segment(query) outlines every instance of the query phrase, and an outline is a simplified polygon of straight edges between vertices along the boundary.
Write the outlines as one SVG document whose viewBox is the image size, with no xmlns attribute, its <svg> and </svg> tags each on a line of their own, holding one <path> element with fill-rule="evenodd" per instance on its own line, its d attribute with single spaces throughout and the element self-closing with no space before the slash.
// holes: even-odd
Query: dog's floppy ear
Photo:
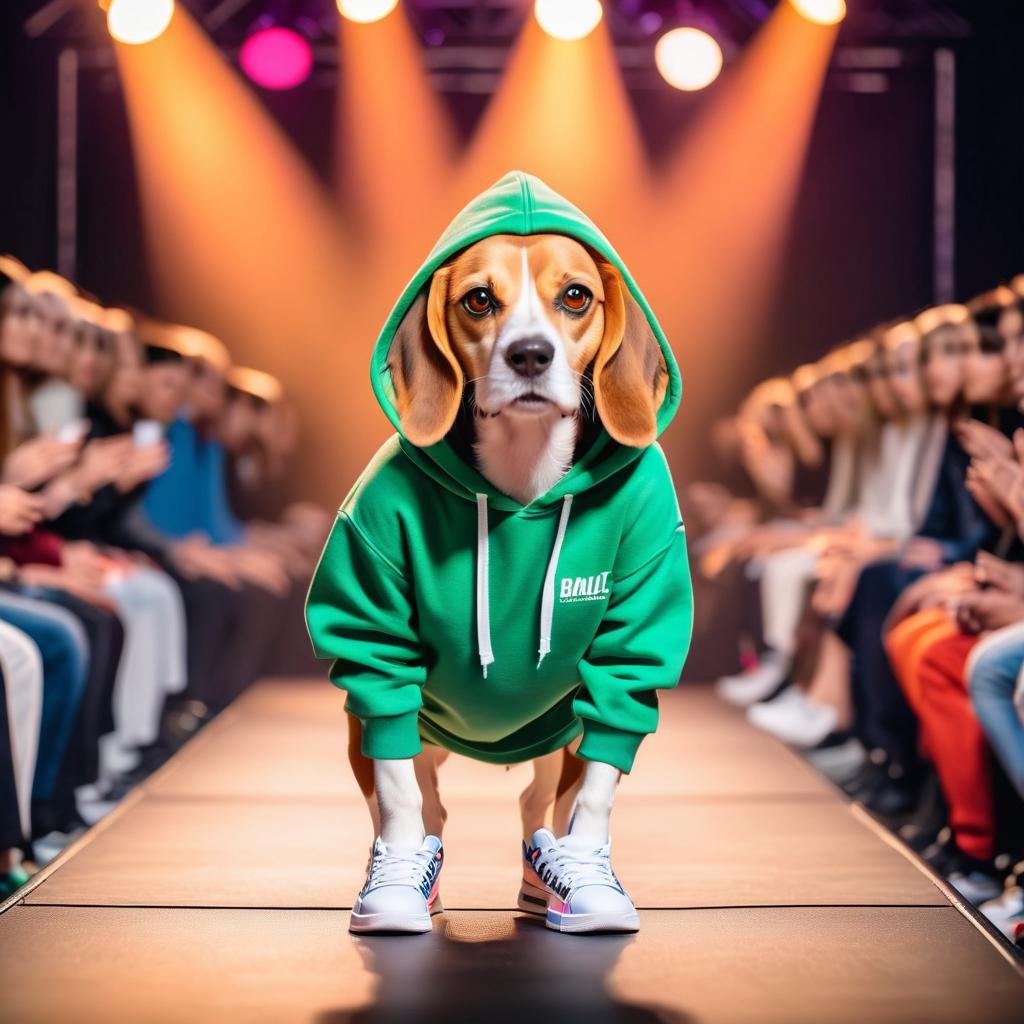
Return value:
<svg viewBox="0 0 1024 1024">
<path fill-rule="evenodd" d="M 597 410 L 609 434 L 619 443 L 634 447 L 644 447 L 652 443 L 657 437 L 656 417 L 668 384 L 668 371 L 660 345 L 643 310 L 630 292 L 618 269 L 602 257 L 597 262 L 604 286 L 604 334 L 594 362 L 593 381 Z"/>
<path fill-rule="evenodd" d="M 419 448 L 439 442 L 453 426 L 461 400 L 464 375 L 452 348 L 445 321 L 449 269 L 442 267 L 434 273 L 428 293 L 417 295 L 397 328 L 389 352 L 387 362 L 395 389 L 396 405 L 404 435 Z"/>
</svg>

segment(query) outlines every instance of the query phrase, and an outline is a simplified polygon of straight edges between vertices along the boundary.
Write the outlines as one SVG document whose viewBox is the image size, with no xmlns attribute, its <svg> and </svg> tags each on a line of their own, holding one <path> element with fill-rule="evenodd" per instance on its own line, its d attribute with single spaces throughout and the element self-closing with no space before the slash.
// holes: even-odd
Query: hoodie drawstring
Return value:
<svg viewBox="0 0 1024 1024">
<path fill-rule="evenodd" d="M 476 586 L 477 608 L 477 634 L 479 658 L 485 679 L 487 676 L 487 666 L 494 661 L 490 635 L 488 584 L 488 518 L 486 494 L 477 493 L 477 563 Z"/>
<path fill-rule="evenodd" d="M 477 564 L 476 568 L 477 634 L 479 658 L 485 679 L 487 676 L 487 666 L 495 661 L 490 637 L 489 592 L 488 506 L 486 494 L 477 493 Z M 573 496 L 567 493 L 564 497 L 558 526 L 543 585 L 539 631 L 540 637 L 537 668 L 551 649 L 551 640 L 554 600 L 554 587 L 558 561 L 568 522 Z"/>
<path fill-rule="evenodd" d="M 558 560 L 567 526 L 573 495 L 567 494 L 564 498 L 559 522 L 545 578 L 541 604 L 539 656 L 537 666 L 539 668 L 544 658 L 551 651 L 551 637 L 554 601 L 554 586 Z"/>
</svg>

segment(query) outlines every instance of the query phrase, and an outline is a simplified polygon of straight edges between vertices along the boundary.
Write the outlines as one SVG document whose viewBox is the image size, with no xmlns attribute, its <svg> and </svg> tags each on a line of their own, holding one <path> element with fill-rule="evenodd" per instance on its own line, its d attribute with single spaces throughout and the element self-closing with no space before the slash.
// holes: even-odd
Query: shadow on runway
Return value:
<svg viewBox="0 0 1024 1024">
<path fill-rule="evenodd" d="M 568 1024 L 698 1024 L 695 1017 L 651 1004 L 630 1004 L 613 997 L 607 989 L 607 981 L 622 951 L 636 939 L 636 935 L 563 935 L 547 929 L 541 919 L 519 916 L 509 919 L 506 933 L 495 935 L 492 927 L 482 927 L 478 933 L 465 927 L 463 916 L 457 934 L 444 921 L 429 935 L 352 937 L 366 968 L 377 980 L 376 1001 L 362 1008 L 329 1010 L 316 1016 L 316 1024 L 458 1024 L 463 1021 L 484 1024 L 526 1024 L 551 1021 Z"/>
</svg>

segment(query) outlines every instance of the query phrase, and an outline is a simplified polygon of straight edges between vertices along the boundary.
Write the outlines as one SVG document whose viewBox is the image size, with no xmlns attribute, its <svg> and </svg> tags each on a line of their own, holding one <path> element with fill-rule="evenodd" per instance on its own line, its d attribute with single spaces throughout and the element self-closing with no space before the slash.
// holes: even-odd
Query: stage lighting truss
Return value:
<svg viewBox="0 0 1024 1024">
<path fill-rule="evenodd" d="M 525 19 L 533 17 L 533 0 L 398 0 L 423 42 L 423 61 L 437 90 L 450 94 L 490 94 L 495 90 Z M 673 28 L 694 27 L 707 31 L 722 48 L 726 74 L 728 66 L 775 7 L 790 0 L 603 0 L 603 19 L 614 44 L 618 64 L 626 88 L 632 92 L 671 91 L 654 64 L 657 40 Z M 902 0 L 898 6 L 860 0 L 850 3 L 844 29 L 858 44 L 845 46 L 841 36 L 827 87 L 860 92 L 882 92 L 894 67 L 929 59 L 933 49 L 970 35 L 970 25 L 950 9 L 944 0 Z M 177 0 L 235 62 L 258 20 L 268 18 L 305 38 L 311 46 L 314 67 L 307 82 L 330 88 L 337 74 L 339 13 L 336 0 Z M 81 66 L 112 67 L 112 59 L 97 42 L 97 25 L 105 17 L 99 2 L 84 4 L 76 0 L 45 0 L 22 24 L 28 37 L 58 36 L 79 54 Z"/>
</svg>

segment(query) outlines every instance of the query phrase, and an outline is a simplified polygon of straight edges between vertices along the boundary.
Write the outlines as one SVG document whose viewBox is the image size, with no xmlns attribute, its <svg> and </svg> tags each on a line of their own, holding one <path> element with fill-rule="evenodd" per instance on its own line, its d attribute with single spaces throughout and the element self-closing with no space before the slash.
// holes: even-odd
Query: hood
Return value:
<svg viewBox="0 0 1024 1024">
<path fill-rule="evenodd" d="M 403 436 L 386 359 L 395 333 L 406 312 L 422 289 L 427 288 L 434 271 L 459 251 L 489 235 L 555 233 L 570 236 L 600 252 L 621 272 L 623 280 L 645 314 L 661 347 L 668 372 L 668 386 L 657 416 L 657 432 L 659 436 L 672 420 L 679 405 L 682 385 L 678 367 L 666 338 L 649 305 L 620 256 L 597 226 L 581 211 L 534 175 L 514 169 L 472 200 L 453 219 L 396 301 L 376 342 L 371 362 L 371 382 L 378 402 L 400 436 L 404 452 L 441 485 L 473 501 L 485 493 L 492 507 L 515 512 L 524 507 L 497 489 L 454 451 L 447 439 L 420 449 Z M 602 427 L 595 441 L 556 485 L 529 505 L 540 511 L 561 503 L 565 495 L 575 494 L 595 485 L 637 458 L 643 450 L 619 444 Z"/>
</svg>

